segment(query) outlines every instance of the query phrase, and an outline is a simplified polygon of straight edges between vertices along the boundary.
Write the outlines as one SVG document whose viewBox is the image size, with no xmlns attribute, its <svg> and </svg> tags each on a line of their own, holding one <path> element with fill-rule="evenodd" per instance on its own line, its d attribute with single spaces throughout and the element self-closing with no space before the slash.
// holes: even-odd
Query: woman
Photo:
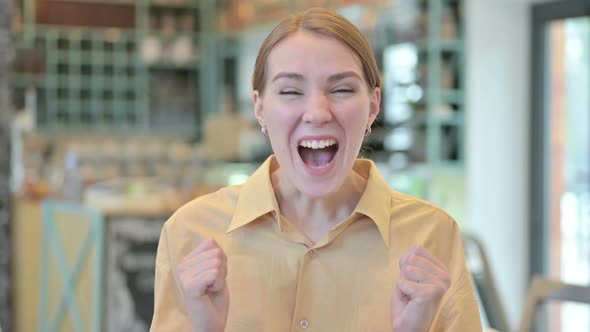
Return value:
<svg viewBox="0 0 590 332">
<path fill-rule="evenodd" d="M 362 33 L 343 17 L 324 9 L 311 9 L 283 20 L 263 42 L 256 63 L 253 78 L 253 97 L 256 116 L 264 134 L 268 136 L 274 152 L 244 185 L 229 187 L 194 200 L 178 210 L 166 223 L 161 234 L 156 263 L 155 306 L 152 331 L 265 331 L 274 332 L 304 330 L 315 331 L 481 331 L 477 303 L 466 266 L 458 226 L 445 212 L 421 200 L 392 191 L 371 161 L 357 158 L 362 141 L 378 114 L 381 95 L 381 81 L 371 48 Z"/>
</svg>

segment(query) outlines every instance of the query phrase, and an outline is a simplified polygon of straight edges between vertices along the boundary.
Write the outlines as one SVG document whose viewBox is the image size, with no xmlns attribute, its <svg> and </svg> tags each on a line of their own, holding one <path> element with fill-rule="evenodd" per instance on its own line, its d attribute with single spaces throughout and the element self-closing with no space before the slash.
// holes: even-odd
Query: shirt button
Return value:
<svg viewBox="0 0 590 332">
<path fill-rule="evenodd" d="M 300 326 L 302 329 L 306 329 L 309 325 L 309 322 L 306 320 L 304 319 L 300 321 Z"/>
<path fill-rule="evenodd" d="M 312 257 L 316 257 L 318 255 L 318 251 L 315 249 L 311 249 L 310 252 L 310 256 Z"/>
</svg>

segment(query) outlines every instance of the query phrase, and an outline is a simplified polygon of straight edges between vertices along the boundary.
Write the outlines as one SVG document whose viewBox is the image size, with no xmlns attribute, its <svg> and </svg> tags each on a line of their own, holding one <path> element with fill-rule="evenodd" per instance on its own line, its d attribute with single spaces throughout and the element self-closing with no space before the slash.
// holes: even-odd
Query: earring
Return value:
<svg viewBox="0 0 590 332">
<path fill-rule="evenodd" d="M 365 134 L 364 136 L 366 137 L 370 135 L 372 131 L 371 127 L 369 125 L 366 129 Z"/>
<path fill-rule="evenodd" d="M 267 130 L 266 127 L 261 127 L 261 131 L 264 136 L 268 136 Z"/>
</svg>

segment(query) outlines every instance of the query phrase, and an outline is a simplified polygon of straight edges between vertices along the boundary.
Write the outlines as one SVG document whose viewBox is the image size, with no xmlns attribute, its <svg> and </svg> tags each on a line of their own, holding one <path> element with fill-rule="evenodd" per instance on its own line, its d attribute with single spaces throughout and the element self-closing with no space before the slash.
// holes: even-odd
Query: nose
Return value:
<svg viewBox="0 0 590 332">
<path fill-rule="evenodd" d="M 309 96 L 308 100 L 305 106 L 305 111 L 302 118 L 304 122 L 309 123 L 318 124 L 322 124 L 328 122 L 332 120 L 332 115 L 329 98 L 323 93 L 319 92 L 313 94 Z"/>
</svg>

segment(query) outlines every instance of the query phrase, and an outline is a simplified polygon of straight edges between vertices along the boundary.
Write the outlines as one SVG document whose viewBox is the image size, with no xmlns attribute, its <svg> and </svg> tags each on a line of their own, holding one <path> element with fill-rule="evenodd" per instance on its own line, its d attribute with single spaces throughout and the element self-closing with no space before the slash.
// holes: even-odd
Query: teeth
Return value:
<svg viewBox="0 0 590 332">
<path fill-rule="evenodd" d="M 307 148 L 316 149 L 321 149 L 337 144 L 336 140 L 332 139 L 329 139 L 325 140 L 304 140 L 299 143 L 299 145 Z"/>
</svg>

